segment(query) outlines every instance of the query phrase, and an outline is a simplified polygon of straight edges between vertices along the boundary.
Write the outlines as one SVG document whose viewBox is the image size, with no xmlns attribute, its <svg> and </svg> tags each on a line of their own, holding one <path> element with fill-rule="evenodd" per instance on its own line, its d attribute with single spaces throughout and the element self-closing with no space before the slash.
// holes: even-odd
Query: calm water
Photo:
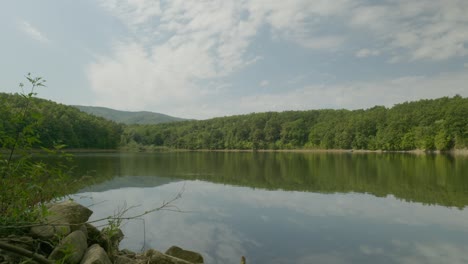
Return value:
<svg viewBox="0 0 468 264">
<path fill-rule="evenodd" d="M 129 213 L 136 214 L 158 206 L 174 197 L 179 191 L 183 190 L 182 198 L 174 204 L 186 213 L 158 212 L 145 216 L 144 220 L 131 220 L 122 227 L 126 236 L 120 247 L 139 251 L 144 246 L 164 251 L 174 244 L 203 253 L 206 263 L 239 263 L 241 255 L 247 256 L 247 263 L 468 263 L 468 158 L 437 155 L 387 154 L 247 153 L 159 153 L 154 154 L 81 154 L 75 156 L 76 174 L 92 176 L 94 183 L 76 194 L 77 201 L 91 206 L 94 211 L 93 219 L 111 215 L 120 207 L 140 205 Z"/>
</svg>

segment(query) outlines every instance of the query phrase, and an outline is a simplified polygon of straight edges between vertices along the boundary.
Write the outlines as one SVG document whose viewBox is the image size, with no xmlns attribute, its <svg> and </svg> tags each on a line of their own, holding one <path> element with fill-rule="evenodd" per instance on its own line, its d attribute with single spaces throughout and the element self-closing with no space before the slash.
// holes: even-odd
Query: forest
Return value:
<svg viewBox="0 0 468 264">
<path fill-rule="evenodd" d="M 87 149 L 91 148 L 100 149 L 115 149 L 119 147 L 120 138 L 123 131 L 123 125 L 98 117 L 84 113 L 75 108 L 47 100 L 36 98 L 29 98 L 25 95 L 0 93 L 0 139 L 1 147 L 8 148 L 9 142 L 4 142 L 4 138 L 15 138 L 18 132 L 24 130 L 30 123 L 34 123 L 34 129 L 28 132 L 35 133 L 34 142 L 30 142 L 33 147 L 42 147 L 51 148 L 58 145 L 62 145 L 68 148 L 78 149 L 82 148 Z M 19 123 L 17 112 L 24 111 L 25 116 Z"/>
<path fill-rule="evenodd" d="M 382 106 L 376 106 L 368 109 L 354 110 L 334 110 L 330 109 L 320 110 L 255 113 L 250 114 L 216 118 L 199 121 L 189 121 L 151 125 L 131 125 L 125 127 L 122 137 L 122 146 L 138 147 L 149 146 L 196 150 L 205 149 L 315 149 L 344 149 L 402 151 L 419 149 L 423 150 L 439 150 L 462 149 L 468 147 L 468 98 L 458 96 L 402 103 L 389 108 Z"/>
<path fill-rule="evenodd" d="M 85 113 L 73 107 L 33 97 L 30 114 L 33 121 L 37 123 L 35 131 L 42 146 L 49 147 L 59 144 L 71 149 L 119 149 L 117 148 L 144 150 L 162 148 L 196 150 L 211 150 L 312 149 L 341 149 L 397 151 L 416 150 L 440 150 L 463 149 L 468 148 L 468 98 L 458 96 L 402 103 L 389 108 L 380 105 L 368 109 L 352 110 L 335 110 L 331 109 L 300 111 L 270 112 L 222 117 L 205 120 L 193 120 L 149 125 L 126 125 Z M 19 128 L 14 126 L 14 111 L 20 111 L 27 101 L 23 95 L 0 93 L 0 135 L 14 135 Z M 37 121 L 34 117 L 35 112 L 41 116 Z"/>
</svg>

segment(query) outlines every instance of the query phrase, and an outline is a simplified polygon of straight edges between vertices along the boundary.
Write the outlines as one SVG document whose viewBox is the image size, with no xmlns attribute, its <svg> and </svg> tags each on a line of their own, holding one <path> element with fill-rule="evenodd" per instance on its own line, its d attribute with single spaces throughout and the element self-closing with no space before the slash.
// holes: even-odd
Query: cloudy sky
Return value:
<svg viewBox="0 0 468 264">
<path fill-rule="evenodd" d="M 32 1 L 18 0 L 4 2 L 0 11 L 0 72 L 0 92 L 16 92 L 26 73 L 46 78 L 48 87 L 38 91 L 40 97 L 67 104 L 104 106 L 122 110 L 148 110 L 180 117 L 202 119 L 211 117 L 254 112 L 330 108 L 365 108 L 377 105 L 391 106 L 404 101 L 455 95 L 468 96 L 468 0 L 380 0 L 287 0 L 92 0 Z"/>
</svg>

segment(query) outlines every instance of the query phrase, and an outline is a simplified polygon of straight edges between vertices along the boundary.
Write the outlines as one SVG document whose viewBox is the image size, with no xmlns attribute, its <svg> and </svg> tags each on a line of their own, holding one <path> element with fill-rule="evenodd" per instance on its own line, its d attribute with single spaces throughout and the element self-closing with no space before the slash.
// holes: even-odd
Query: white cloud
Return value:
<svg viewBox="0 0 468 264">
<path fill-rule="evenodd" d="M 103 57 L 89 65 L 87 74 L 92 87 L 98 98 L 98 104 L 124 109 L 140 109 L 151 104 L 180 104 L 188 100 L 195 89 L 190 80 L 199 77 L 210 76 L 214 74 L 210 58 L 203 53 L 198 52 L 199 48 L 193 42 L 174 47 L 167 46 L 155 48 L 149 51 L 137 43 L 118 43 L 114 48 L 114 54 L 113 58 Z M 186 64 L 184 60 L 188 58 L 196 63 Z M 168 103 L 168 98 L 173 101 Z"/>
<path fill-rule="evenodd" d="M 377 3 L 364 0 L 359 2 L 350 0 L 328 1 L 293 0 L 287 1 L 247 0 L 169 1 L 164 3 L 151 0 L 100 0 L 102 6 L 126 25 L 131 32 L 131 37 L 116 42 L 110 55 L 98 58 L 87 66 L 86 73 L 96 99 L 95 104 L 131 110 L 145 109 L 166 112 L 192 118 L 195 112 L 198 118 L 211 117 L 216 114 L 226 115 L 226 101 L 221 102 L 221 96 L 213 100 L 209 96 L 217 93 L 228 99 L 228 89 L 221 90 L 223 79 L 257 62 L 259 57 L 247 52 L 260 30 L 267 29 L 273 39 L 295 43 L 301 48 L 324 52 L 349 51 L 359 58 L 386 55 L 390 63 L 424 60 L 441 60 L 468 55 L 468 2 L 463 0 L 422 0 L 408 1 L 400 0 Z M 417 99 L 415 91 L 410 98 L 406 96 L 407 90 L 399 87 L 391 91 L 391 82 L 382 81 L 388 86 L 381 83 L 353 83 L 322 87 L 314 85 L 283 94 L 273 94 L 236 98 L 246 109 L 237 106 L 231 109 L 242 109 L 246 112 L 300 108 L 337 107 L 357 107 L 375 102 L 379 103 L 394 103 L 400 100 Z M 452 87 L 447 91 L 460 90 L 459 86 L 453 86 L 438 82 L 439 86 L 428 84 L 431 89 L 418 89 L 419 96 L 449 95 L 439 87 Z M 362 47 L 346 50 L 355 40 L 356 36 L 365 36 L 372 49 Z M 379 95 L 392 94 L 388 97 L 381 96 L 380 101 L 371 98 L 379 88 Z M 350 96 L 349 90 L 355 92 L 355 96 Z M 200 85 L 207 82 L 217 85 Z M 420 88 L 419 83 L 410 84 Z"/>
<path fill-rule="evenodd" d="M 116 43 L 111 56 L 98 58 L 88 65 L 86 72 L 92 88 L 96 95 L 96 103 L 108 106 L 135 110 L 151 104 L 161 105 L 169 97 L 173 106 L 186 105 L 185 98 L 195 102 L 206 93 L 207 88 L 195 84 L 199 81 L 210 80 L 224 77 L 257 61 L 259 57 L 248 56 L 246 52 L 253 38 L 262 26 L 268 25 L 283 38 L 294 41 L 303 46 L 315 49 L 335 49 L 343 43 L 343 37 L 315 35 L 314 29 L 319 28 L 316 22 L 309 21 L 310 15 L 321 16 L 336 14 L 344 11 L 342 4 L 349 1 L 343 0 L 331 4 L 327 1 L 320 1 L 313 5 L 307 0 L 297 0 L 289 2 L 275 1 L 236 1 L 214 0 L 201 2 L 197 1 L 171 1 L 163 4 L 150 0 L 128 1 L 120 0 L 101 0 L 102 6 L 121 20 L 134 34 L 131 40 L 126 40 Z"/>
<path fill-rule="evenodd" d="M 372 56 L 376 56 L 380 55 L 380 51 L 379 50 L 367 49 L 361 49 L 356 52 L 355 56 L 359 58 L 364 58 Z"/>
<path fill-rule="evenodd" d="M 45 43 L 45 42 L 49 42 L 49 39 L 41 32 L 27 21 L 22 21 L 19 23 L 19 27 L 21 31 L 22 31 L 30 37 L 37 41 Z"/>
<path fill-rule="evenodd" d="M 267 80 L 262 80 L 259 84 L 261 87 L 265 87 L 269 85 L 271 83 Z"/>
<path fill-rule="evenodd" d="M 103 7 L 104 7 L 110 11 L 116 16 L 120 18 L 129 25 L 134 26 L 139 25 L 149 20 L 153 17 L 159 15 L 161 12 L 160 5 L 160 1 L 148 0 L 106 0 L 104 1 L 100 1 Z"/>
<path fill-rule="evenodd" d="M 392 61 L 441 60 L 468 55 L 468 18 L 466 14 L 468 10 L 468 2 L 463 0 L 449 0 L 445 1 L 431 0 L 420 0 L 412 1 L 398 0 L 396 1 L 389 1 L 377 4 L 364 4 L 353 9 L 350 20 L 352 27 L 356 30 L 363 30 L 371 32 L 375 38 L 381 42 L 386 49 L 399 54 Z"/>
<path fill-rule="evenodd" d="M 297 110 L 328 108 L 343 108 L 352 109 L 372 107 L 376 104 L 389 106 L 406 101 L 417 100 L 421 98 L 436 98 L 446 96 L 453 96 L 457 94 L 464 96 L 468 96 L 468 91 L 465 84 L 468 83 L 468 73 L 466 70 L 458 73 L 448 73 L 435 76 L 408 76 L 408 77 L 368 82 L 358 82 L 336 85 L 313 85 L 307 86 L 301 89 L 272 94 L 262 94 L 245 96 L 236 102 L 231 102 L 232 105 L 237 105 L 237 109 L 241 109 L 246 112 Z"/>
<path fill-rule="evenodd" d="M 327 50 L 332 51 L 339 49 L 345 41 L 345 38 L 340 36 L 321 36 L 319 37 L 311 37 L 303 39 L 299 39 L 300 44 L 305 47 L 313 49 Z"/>
</svg>

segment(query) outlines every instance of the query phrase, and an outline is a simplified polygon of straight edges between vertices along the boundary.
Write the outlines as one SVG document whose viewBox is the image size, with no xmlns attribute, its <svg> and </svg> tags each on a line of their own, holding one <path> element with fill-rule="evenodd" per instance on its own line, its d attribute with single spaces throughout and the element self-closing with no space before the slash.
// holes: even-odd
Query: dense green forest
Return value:
<svg viewBox="0 0 468 264">
<path fill-rule="evenodd" d="M 7 147 L 2 139 L 10 136 L 14 136 L 25 127 L 27 122 L 38 122 L 35 126 L 35 131 L 30 131 L 36 134 L 38 141 L 35 147 L 52 147 L 55 145 L 64 145 L 68 148 L 89 148 L 112 149 L 118 148 L 123 127 L 122 125 L 105 119 L 84 113 L 75 108 L 43 99 L 33 98 L 28 101 L 27 97 L 17 94 L 12 94 L 0 93 L 0 139 L 1 147 Z M 24 111 L 26 103 L 29 109 L 25 114 L 27 115 L 21 124 L 17 122 L 15 112 Z"/>
<path fill-rule="evenodd" d="M 108 108 L 103 107 L 83 106 L 73 106 L 80 110 L 89 114 L 105 118 L 119 123 L 128 124 L 155 124 L 182 121 L 187 120 L 159 113 L 144 111 L 133 112 L 116 110 Z"/>
<path fill-rule="evenodd" d="M 457 96 L 398 104 L 391 108 L 379 106 L 363 110 L 322 110 L 269 112 L 216 118 L 198 121 L 194 120 L 150 125 L 126 125 L 82 112 L 75 108 L 46 100 L 34 98 L 32 107 L 42 115 L 36 132 L 43 146 L 50 147 L 56 144 L 62 144 L 70 148 L 99 148 L 110 149 L 122 147 L 131 148 L 144 148 L 148 146 L 195 150 L 200 149 L 341 149 L 388 150 L 392 151 L 421 149 L 426 150 L 440 150 L 463 149 L 468 147 L 468 98 Z M 11 119 L 14 115 L 10 111 L 19 111 L 26 100 L 22 95 L 0 93 L 0 105 L 9 107 L 0 107 L 0 135 L 14 135 L 19 128 L 12 126 L 15 122 Z"/>
<path fill-rule="evenodd" d="M 134 125 L 126 127 L 122 137 L 122 144 L 130 147 L 153 146 L 158 146 L 181 149 L 300 149 L 349 149 L 388 150 L 392 151 L 421 149 L 426 150 L 443 150 L 468 148 L 468 99 L 457 95 L 451 98 L 447 97 L 436 99 L 402 103 L 389 108 L 378 106 L 364 110 L 318 110 L 254 113 L 246 115 L 223 117 L 200 121 L 190 121 L 152 125 Z"/>
</svg>

